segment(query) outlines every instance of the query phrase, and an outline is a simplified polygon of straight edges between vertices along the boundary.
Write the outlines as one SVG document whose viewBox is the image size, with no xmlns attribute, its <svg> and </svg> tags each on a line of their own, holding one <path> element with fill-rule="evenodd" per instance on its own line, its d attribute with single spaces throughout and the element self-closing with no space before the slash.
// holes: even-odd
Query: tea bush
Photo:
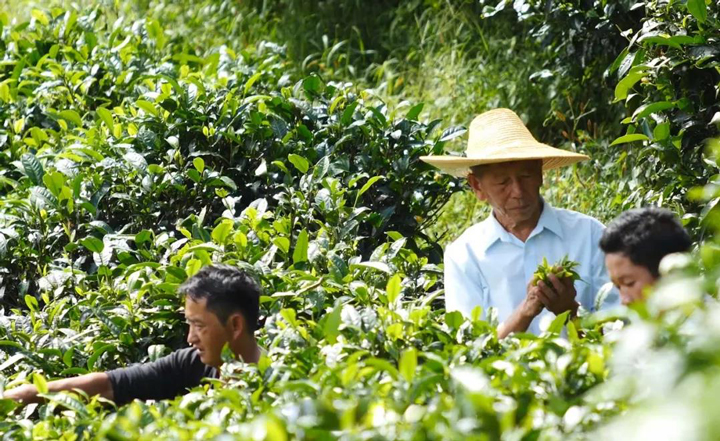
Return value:
<svg viewBox="0 0 720 441">
<path fill-rule="evenodd" d="M 667 263 L 669 275 L 646 305 L 567 322 L 563 315 L 544 325 L 542 336 L 522 334 L 498 341 L 493 313 L 487 321 L 444 312 L 440 246 L 430 228 L 460 183 L 417 161 L 420 155 L 439 154 L 465 131 L 428 116 L 436 104 L 400 103 L 392 97 L 413 88 L 365 88 L 355 74 L 381 60 L 362 50 L 344 59 L 348 64 L 297 62 L 302 41 L 286 50 L 275 16 L 300 10 L 302 2 L 268 2 L 264 10 L 252 3 L 209 0 L 201 2 L 130 2 L 51 7 L 24 2 L 0 15 L 0 269 L 0 391 L 29 381 L 44 392 L 48 380 L 157 359 L 184 344 L 185 331 L 176 287 L 204 265 L 223 261 L 257 274 L 265 290 L 260 309 L 266 324 L 256 335 L 267 352 L 255 366 L 227 359 L 221 376 L 172 401 L 131 403 L 121 407 L 75 392 L 45 394 L 48 403 L 21 408 L 0 398 L 0 431 L 5 439 L 456 439 L 519 439 L 656 438 L 715 439 L 718 432 L 716 396 L 720 347 L 716 305 L 719 258 L 717 239 L 709 238 L 692 254 Z M 557 74 L 537 81 L 578 81 L 568 96 L 583 92 L 595 103 L 626 89 L 629 137 L 619 141 L 645 142 L 637 157 L 623 153 L 591 128 L 605 123 L 609 134 L 618 121 L 575 124 L 586 117 L 554 107 L 573 147 L 601 152 L 589 167 L 568 169 L 545 194 L 579 209 L 601 207 L 608 216 L 627 206 L 660 200 L 693 210 L 707 204 L 701 215 L 709 232 L 717 229 L 715 154 L 700 155 L 703 138 L 712 137 L 715 105 L 706 91 L 714 87 L 717 5 L 691 2 L 643 5 L 645 27 L 639 28 L 639 8 L 602 2 L 553 2 L 551 11 L 539 9 L 541 2 L 479 4 L 447 3 L 457 9 L 501 20 L 488 27 L 500 42 L 513 30 L 532 31 L 538 41 L 519 42 L 530 53 L 546 42 L 545 68 Z M 371 3 L 384 11 L 355 18 L 361 3 L 321 2 L 295 17 L 309 36 L 339 12 L 370 24 L 356 26 L 360 35 L 379 21 L 421 16 L 430 27 L 441 2 Z M 606 61 L 609 75 L 619 75 L 618 87 L 587 89 Z M 688 81 L 680 72 L 698 50 L 706 54 L 691 66 L 704 81 Z M 380 58 L 403 44 L 378 37 L 372 42 Z M 631 46 L 624 51 L 611 23 L 626 22 Z M 338 55 L 343 46 L 311 40 L 311 44 Z M 585 183 L 584 192 L 565 188 L 568 177 Z M 586 65 L 570 66 L 576 51 L 587 52 Z M 601 103 L 610 115 L 621 104 Z M 457 16 L 440 15 L 448 29 Z M 598 34 L 571 33 L 570 29 L 585 29 Z M 597 34 L 613 43 L 598 45 Z M 333 37 L 345 39 L 350 26 Z M 526 62 L 524 73 L 538 66 Z"/>
<path fill-rule="evenodd" d="M 291 81 L 281 49 L 269 43 L 237 53 L 226 47 L 202 57 L 181 53 L 182 44 L 159 43 L 155 21 L 119 25 L 108 42 L 98 41 L 98 35 L 79 26 L 91 27 L 100 14 L 57 13 L 54 19 L 37 9 L 31 26 L 21 25 L 3 30 L 8 39 L 5 72 L 0 91 L 5 119 L 2 133 L 5 189 L 3 243 L 15 251 L 4 255 L 5 286 L 22 298 L 40 277 L 74 278 L 72 268 L 111 279 L 116 263 L 128 265 L 160 256 L 141 251 L 144 240 L 128 245 L 129 236 L 150 229 L 169 246 L 175 233 L 187 239 L 209 237 L 201 228 L 206 218 L 212 223 L 226 210 L 232 213 L 261 197 L 272 207 L 283 206 L 283 217 L 275 222 L 286 237 L 277 247 L 286 256 L 301 229 L 313 234 L 326 224 L 342 222 L 339 209 L 358 209 L 335 239 L 356 236 L 366 256 L 393 230 L 405 236 L 416 249 L 429 245 L 422 241 L 421 226 L 428 223 L 447 198 L 453 181 L 433 173 L 418 173 L 417 156 L 441 151 L 445 142 L 462 132 L 452 128 L 440 133 L 437 120 L 428 124 L 417 122 L 421 104 L 400 117 L 348 84 L 325 83 L 317 76 Z M 302 177 L 314 163 L 323 165 L 313 177 Z M 346 186 L 352 197 L 337 197 L 340 185 Z M 324 188 L 314 189 L 325 179 Z"/>
</svg>

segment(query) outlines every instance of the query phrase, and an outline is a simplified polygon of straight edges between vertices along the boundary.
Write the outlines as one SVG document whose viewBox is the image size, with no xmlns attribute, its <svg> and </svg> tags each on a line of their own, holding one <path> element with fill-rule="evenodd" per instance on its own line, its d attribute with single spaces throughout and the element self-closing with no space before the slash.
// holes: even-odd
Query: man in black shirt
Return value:
<svg viewBox="0 0 720 441">
<path fill-rule="evenodd" d="M 162 399 L 173 398 L 200 384 L 202 378 L 218 376 L 218 369 L 222 363 L 221 352 L 226 343 L 236 356 L 249 363 L 256 363 L 260 357 L 260 350 L 253 335 L 258 323 L 260 287 L 248 274 L 228 265 L 206 266 L 179 287 L 178 292 L 185 296 L 185 315 L 189 328 L 187 341 L 192 347 L 179 350 L 154 362 L 98 373 L 92 373 L 76 377 L 48 382 L 49 392 L 79 389 L 90 395 L 100 395 L 121 405 L 134 399 Z M 25 385 L 5 392 L 4 398 L 14 399 L 24 404 L 41 401 L 34 385 Z"/>
</svg>

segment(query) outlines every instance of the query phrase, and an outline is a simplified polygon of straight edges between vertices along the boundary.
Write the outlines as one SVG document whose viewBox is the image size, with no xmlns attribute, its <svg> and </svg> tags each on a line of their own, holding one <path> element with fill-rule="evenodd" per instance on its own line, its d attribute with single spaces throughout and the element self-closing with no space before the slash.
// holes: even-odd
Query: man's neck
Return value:
<svg viewBox="0 0 720 441">
<path fill-rule="evenodd" d="M 257 363 L 261 355 L 261 351 L 254 337 L 252 336 L 248 338 L 237 342 L 232 349 L 235 354 L 246 363 Z"/>
<path fill-rule="evenodd" d="M 509 218 L 505 217 L 500 213 L 498 213 L 493 210 L 493 215 L 500 225 L 508 232 L 523 242 L 525 243 L 536 227 L 538 223 L 544 208 L 544 203 L 541 201 L 540 210 L 533 217 L 525 221 L 517 222 Z"/>
</svg>

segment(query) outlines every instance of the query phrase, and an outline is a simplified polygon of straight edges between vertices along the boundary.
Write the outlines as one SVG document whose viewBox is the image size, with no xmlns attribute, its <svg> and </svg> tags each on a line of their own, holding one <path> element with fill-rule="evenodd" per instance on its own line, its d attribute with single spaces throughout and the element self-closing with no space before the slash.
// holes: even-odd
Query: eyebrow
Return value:
<svg viewBox="0 0 720 441">
<path fill-rule="evenodd" d="M 202 320 L 197 319 L 193 318 L 190 318 L 186 317 L 185 320 L 188 323 L 197 324 L 201 324 L 203 323 Z"/>
</svg>

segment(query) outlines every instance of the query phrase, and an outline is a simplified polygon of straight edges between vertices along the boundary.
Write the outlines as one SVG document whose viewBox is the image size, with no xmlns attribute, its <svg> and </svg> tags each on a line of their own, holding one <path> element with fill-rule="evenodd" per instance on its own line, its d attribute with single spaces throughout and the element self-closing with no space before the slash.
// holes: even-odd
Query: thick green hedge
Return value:
<svg viewBox="0 0 720 441">
<path fill-rule="evenodd" d="M 0 391 L 28 381 L 43 389 L 46 380 L 152 360 L 185 343 L 177 286 L 204 265 L 224 261 L 256 273 L 265 290 L 260 306 L 267 323 L 256 335 L 268 354 L 255 366 L 227 361 L 221 378 L 172 401 L 127 404 L 119 409 L 74 392 L 48 395 L 48 404 L 21 409 L 0 398 L 0 433 L 8 439 L 439 439 L 505 439 L 536 440 L 691 436 L 695 439 L 716 439 L 720 422 L 716 403 L 720 346 L 716 301 L 720 248 L 714 239 L 699 244 L 697 253 L 669 262 L 676 268 L 644 306 L 582 320 L 581 329 L 559 317 L 539 336 L 521 334 L 499 342 L 493 322 L 467 318 L 442 310 L 442 274 L 437 245 L 427 239 L 424 228 L 459 184 L 417 162 L 418 155 L 439 152 L 464 130 L 424 119 L 420 103 L 387 106 L 374 91 L 342 81 L 331 67 L 314 66 L 312 76 L 285 54 L 284 46 L 255 37 L 275 38 L 269 14 L 236 2 L 209 0 L 201 2 L 129 2 L 64 9 L 18 9 L 17 19 L 0 13 L 0 183 L 0 266 L 3 272 L 0 317 Z M 656 62 L 653 74 L 630 84 L 637 91 L 627 105 L 657 102 L 660 91 L 672 95 L 705 120 L 715 107 L 706 97 L 658 86 L 665 73 Z M 666 14 L 691 32 L 713 32 L 717 6 L 689 0 L 661 10 L 647 2 L 647 17 Z M 621 183 L 605 186 L 606 196 L 623 184 L 648 193 L 637 201 L 657 200 L 656 182 L 625 173 L 623 162 L 601 161 L 589 175 Z M 697 162 L 698 132 L 677 130 L 669 114 L 671 137 L 682 137 L 680 159 Z M 642 130 L 644 117 L 655 132 L 667 108 L 628 120 Z M 643 157 L 636 169 L 657 166 L 669 173 L 679 163 L 669 157 L 653 162 Z M 683 39 L 675 49 L 680 65 L 700 43 Z M 717 182 L 694 191 L 697 200 L 717 201 Z M 658 40 L 647 38 L 633 62 L 649 57 Z M 691 185 L 678 177 L 677 193 Z M 562 7 L 551 18 L 562 24 Z M 702 158 L 713 167 L 716 155 Z M 579 36 L 578 44 L 595 44 Z"/>
<path fill-rule="evenodd" d="M 426 125 L 417 121 L 422 105 L 415 106 L 404 115 L 393 114 L 369 94 L 345 84 L 325 83 L 316 75 L 297 81 L 280 48 L 268 43 L 236 53 L 225 46 L 201 56 L 184 52 L 186 44 L 165 40 L 156 20 L 115 25 L 115 31 L 104 41 L 99 10 L 86 15 L 56 11 L 55 18 L 36 9 L 32 23 L 4 28 L 5 59 L 0 76 L 0 110 L 4 123 L 0 133 L 5 199 L 2 209 L 2 241 L 4 250 L 0 264 L 5 270 L 4 288 L 20 297 L 37 291 L 40 276 L 52 281 L 73 279 L 71 267 L 91 276 L 117 277 L 124 267 L 159 256 L 145 253 L 132 236 L 146 230 L 184 240 L 210 238 L 202 227 L 206 218 L 211 228 L 224 211 L 231 218 L 259 198 L 285 218 L 276 225 L 285 238 L 276 245 L 279 257 L 286 258 L 302 229 L 313 237 L 328 225 L 343 225 L 334 241 L 355 237 L 366 258 L 393 231 L 407 237 L 417 252 L 429 246 L 421 231 L 447 199 L 454 182 L 433 172 L 416 158 L 421 155 L 441 152 L 445 142 L 463 132 L 456 128 L 439 133 L 437 120 Z M 347 186 L 349 195 L 340 194 L 338 185 Z M 429 250 L 436 263 L 439 250 Z M 305 176 L 311 166 L 317 172 Z"/>
</svg>

